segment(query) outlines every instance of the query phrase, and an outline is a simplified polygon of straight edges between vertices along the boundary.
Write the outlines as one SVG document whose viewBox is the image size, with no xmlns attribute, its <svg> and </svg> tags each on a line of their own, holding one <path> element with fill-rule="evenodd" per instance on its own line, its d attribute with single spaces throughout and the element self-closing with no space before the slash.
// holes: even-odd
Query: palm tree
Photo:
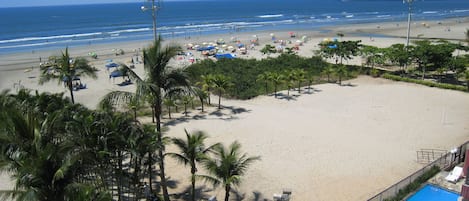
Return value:
<svg viewBox="0 0 469 201">
<path fill-rule="evenodd" d="M 192 102 L 194 98 L 189 94 L 185 95 L 182 98 L 182 102 L 184 105 L 184 113 L 186 117 L 188 113 L 187 112 L 187 105 Z"/>
<path fill-rule="evenodd" d="M 294 80 L 298 83 L 298 93 L 301 93 L 301 83 L 306 80 L 305 76 L 306 72 L 302 69 L 295 69 L 293 72 L 293 76 Z"/>
<path fill-rule="evenodd" d="M 260 74 L 257 76 L 257 80 L 256 81 L 264 82 L 265 86 L 265 92 L 267 95 L 268 91 L 268 85 L 269 77 L 268 79 L 269 73 L 267 72 L 263 72 L 265 73 Z"/>
<path fill-rule="evenodd" d="M 88 76 L 94 79 L 98 78 L 96 74 L 97 69 L 89 65 L 87 60 L 83 58 L 78 58 L 72 59 L 69 54 L 67 47 L 60 57 L 52 57 L 56 60 L 51 61 L 52 63 L 51 68 L 44 68 L 41 73 L 39 81 L 39 85 L 54 79 L 58 81 L 59 84 L 65 82 L 69 90 L 72 103 L 74 103 L 73 86 L 72 81 L 76 78 L 80 76 Z"/>
<path fill-rule="evenodd" d="M 199 99 L 201 103 L 201 112 L 204 112 L 204 103 L 205 101 L 209 96 L 206 91 L 203 90 L 197 87 L 194 87 L 193 90 L 195 93 L 195 94 Z"/>
<path fill-rule="evenodd" d="M 330 76 L 334 73 L 334 69 L 333 69 L 332 65 L 328 64 L 330 65 L 328 65 L 322 70 L 322 74 L 326 75 L 327 77 L 327 82 L 330 82 Z"/>
<path fill-rule="evenodd" d="M 214 75 L 210 74 L 206 74 L 208 75 L 202 75 L 201 77 L 202 81 L 198 83 L 197 84 L 201 86 L 202 90 L 206 91 L 208 95 L 208 102 L 209 106 L 211 103 L 210 94 L 211 90 L 213 87 L 213 83 Z"/>
<path fill-rule="evenodd" d="M 284 81 L 284 76 L 282 74 L 275 72 L 270 72 L 268 78 L 274 85 L 274 95 L 276 99 L 277 97 L 277 89 L 278 85 L 282 84 Z"/>
<path fill-rule="evenodd" d="M 339 81 L 339 85 L 341 85 L 342 78 L 347 76 L 348 75 L 348 71 L 346 67 L 343 65 L 339 65 L 335 72 L 338 77 Z"/>
<path fill-rule="evenodd" d="M 241 146 L 236 140 L 227 149 L 223 146 L 218 146 L 214 148 L 214 158 L 208 158 L 203 161 L 204 165 L 207 170 L 212 176 L 201 176 L 202 178 L 216 186 L 221 183 L 225 189 L 225 201 L 228 201 L 229 199 L 231 188 L 240 184 L 241 182 L 241 178 L 246 172 L 248 167 L 255 161 L 260 159 L 260 157 L 249 157 L 245 154 L 241 154 L 240 151 Z"/>
<path fill-rule="evenodd" d="M 172 100 L 172 97 L 166 97 L 165 99 L 164 97 L 163 104 L 167 107 L 168 113 L 168 118 L 171 119 L 171 107 L 172 107 L 176 106 L 176 104 L 174 100 Z"/>
<path fill-rule="evenodd" d="M 8 197 L 19 200 L 73 200 L 74 194 L 82 192 L 84 189 L 78 187 L 86 185 L 80 178 L 83 174 L 84 170 L 91 162 L 86 153 L 76 147 L 75 141 L 71 140 L 75 134 L 70 132 L 71 122 L 78 118 L 85 109 L 79 105 L 70 105 L 68 99 L 57 99 L 57 95 L 37 94 L 33 97 L 21 91 L 17 96 L 4 97 L 4 93 L 0 99 L 0 151 L 0 171 L 7 171 L 16 178 L 15 190 L 1 192 L 0 197 L 4 198 Z M 64 105 L 62 109 L 55 109 L 60 105 Z M 40 113 L 48 113 L 42 117 Z M 48 100 L 48 104 L 43 103 Z M 91 193 L 100 193 L 96 191 Z"/>
<path fill-rule="evenodd" d="M 218 104 L 218 109 L 221 109 L 221 98 L 222 94 L 226 89 L 232 85 L 232 84 L 229 80 L 229 78 L 221 74 L 216 74 L 218 75 L 214 75 L 213 80 L 213 86 L 218 92 L 219 99 Z"/>
<path fill-rule="evenodd" d="M 137 87 L 135 95 L 140 99 L 140 98 L 153 101 L 150 104 L 154 112 L 154 116 L 156 120 L 157 141 L 163 146 L 157 150 L 159 159 L 158 161 L 160 170 L 161 188 L 163 193 L 164 201 L 169 201 L 169 195 L 167 188 L 165 173 L 164 156 L 164 145 L 162 142 L 161 115 L 162 115 L 162 105 L 163 99 L 166 95 L 174 93 L 175 91 L 190 90 L 190 84 L 186 75 L 183 69 L 173 69 L 168 66 L 168 63 L 170 59 L 177 55 L 181 48 L 172 44 L 162 48 L 162 40 L 160 36 L 154 43 L 154 44 L 147 49 L 143 49 L 144 65 L 144 70 L 146 74 L 146 79 L 143 79 L 136 74 L 133 70 L 126 66 L 122 67 L 127 69 L 129 77 L 136 83 Z M 107 96 L 106 98 L 116 101 L 129 99 L 122 98 L 119 94 L 115 94 L 112 96 Z M 148 98 L 149 95 L 152 98 Z"/>
<path fill-rule="evenodd" d="M 208 135 L 201 131 L 197 131 L 191 135 L 186 129 L 185 131 L 186 135 L 186 139 L 178 138 L 173 138 L 172 141 L 178 148 L 180 153 L 168 153 L 168 155 L 174 158 L 185 165 L 190 165 L 191 169 L 191 181 L 192 185 L 191 192 L 191 200 L 195 201 L 195 187 L 196 175 L 195 175 L 197 171 L 196 162 L 199 162 L 207 157 L 207 153 L 213 150 L 214 147 L 219 146 L 219 142 L 210 146 L 206 147 L 204 142 L 208 137 Z"/>
</svg>

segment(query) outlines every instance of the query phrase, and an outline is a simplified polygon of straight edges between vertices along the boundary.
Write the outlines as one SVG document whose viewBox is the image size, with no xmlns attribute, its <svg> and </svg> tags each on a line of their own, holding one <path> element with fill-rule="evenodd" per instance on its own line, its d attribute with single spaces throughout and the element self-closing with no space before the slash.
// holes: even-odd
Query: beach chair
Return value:
<svg viewBox="0 0 469 201">
<path fill-rule="evenodd" d="M 460 179 L 462 175 L 463 169 L 462 167 L 457 166 L 448 174 L 449 175 L 445 177 L 445 181 L 446 180 L 450 182 L 455 183 Z"/>
</svg>

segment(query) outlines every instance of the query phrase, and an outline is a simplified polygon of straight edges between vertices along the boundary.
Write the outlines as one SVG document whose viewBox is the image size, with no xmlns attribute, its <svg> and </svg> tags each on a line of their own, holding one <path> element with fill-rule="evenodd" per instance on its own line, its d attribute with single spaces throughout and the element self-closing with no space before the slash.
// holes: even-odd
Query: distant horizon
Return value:
<svg viewBox="0 0 469 201">
<path fill-rule="evenodd" d="M 59 6 L 63 6 L 82 5 L 105 4 L 110 4 L 131 3 L 143 3 L 147 0 L 82 0 L 78 2 L 75 0 L 40 0 L 42 1 L 32 0 L 15 1 L 9 0 L 0 0 L 0 8 L 8 8 L 31 7 L 36 7 Z M 162 2 L 167 1 L 199 1 L 197 0 L 165 0 Z"/>
</svg>

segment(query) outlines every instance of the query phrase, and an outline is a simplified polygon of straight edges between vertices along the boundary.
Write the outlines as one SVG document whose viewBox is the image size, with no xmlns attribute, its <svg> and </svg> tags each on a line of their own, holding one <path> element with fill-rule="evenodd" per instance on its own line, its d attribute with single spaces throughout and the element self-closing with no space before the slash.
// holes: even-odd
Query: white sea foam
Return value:
<svg viewBox="0 0 469 201">
<path fill-rule="evenodd" d="M 282 17 L 285 15 L 281 14 L 273 14 L 269 15 L 260 15 L 255 17 L 262 18 L 275 18 Z"/>
<path fill-rule="evenodd" d="M 52 36 L 36 37 L 30 37 L 14 39 L 4 40 L 0 40 L 0 44 L 5 43 L 24 42 L 28 41 L 47 40 L 57 39 L 68 38 L 82 37 L 89 36 L 100 35 L 103 33 L 101 32 L 97 32 L 93 33 L 87 33 L 79 34 L 61 35 Z"/>
<path fill-rule="evenodd" d="M 126 33 L 141 32 L 153 30 L 150 28 L 139 28 L 137 29 L 129 29 L 115 31 L 109 32 L 107 33 L 111 34 L 115 34 Z"/>
</svg>

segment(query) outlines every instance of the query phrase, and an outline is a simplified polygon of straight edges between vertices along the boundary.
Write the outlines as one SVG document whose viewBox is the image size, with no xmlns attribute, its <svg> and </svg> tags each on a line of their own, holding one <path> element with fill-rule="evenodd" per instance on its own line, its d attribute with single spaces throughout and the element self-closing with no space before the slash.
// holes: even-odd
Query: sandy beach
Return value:
<svg viewBox="0 0 469 201">
<path fill-rule="evenodd" d="M 439 89 L 369 77 L 361 76 L 347 82 L 351 86 L 340 86 L 333 84 L 315 85 L 312 93 L 293 94 L 294 100 L 276 99 L 272 96 L 262 96 L 248 101 L 222 100 L 223 109 L 219 115 L 214 107 L 210 107 L 208 112 L 203 114 L 196 110 L 187 117 L 180 116 L 178 120 L 163 119 L 170 129 L 167 135 L 173 137 L 183 137 L 184 129 L 205 131 L 210 135 L 209 142 L 222 142 L 227 145 L 237 139 L 241 143 L 245 152 L 263 158 L 251 167 L 238 190 L 244 200 L 253 200 L 255 193 L 260 193 L 260 197 L 271 200 L 274 193 L 281 193 L 282 189 L 288 188 L 293 191 L 293 200 L 306 201 L 344 201 L 365 200 L 415 171 L 423 165 L 415 162 L 417 149 L 429 148 L 449 150 L 469 139 L 469 93 Z M 82 78 L 88 89 L 75 92 L 75 101 L 94 109 L 101 97 L 112 90 L 134 91 L 134 85 L 120 87 L 121 78 L 109 79 L 109 73 L 104 66 L 107 60 L 128 63 L 132 56 L 148 45 L 148 41 L 100 45 L 93 45 L 70 48 L 71 57 L 86 56 L 98 70 L 98 79 Z M 313 56 L 319 42 L 327 38 L 336 38 L 339 32 L 346 34 L 341 40 L 360 40 L 365 44 L 384 47 L 397 43 L 405 43 L 406 22 L 389 22 L 377 24 L 355 24 L 338 27 L 328 27 L 321 30 L 293 30 L 298 37 L 306 36 L 309 40 L 301 46 L 298 55 L 306 57 Z M 39 59 L 58 54 L 63 50 L 50 50 L 0 55 L 0 89 L 16 90 L 21 87 L 41 91 L 69 93 L 62 85 L 52 81 L 39 86 Z M 264 55 L 258 51 L 266 44 L 272 44 L 270 33 L 274 33 L 278 39 L 294 41 L 290 46 L 297 40 L 289 37 L 288 31 L 250 32 L 194 37 L 190 39 L 179 38 L 165 40 L 184 46 L 189 43 L 200 44 L 223 38 L 230 46 L 236 43 L 228 42 L 233 36 L 246 45 L 257 34 L 261 44 L 243 56 L 236 51 L 237 57 L 259 59 L 277 55 Z M 443 38 L 459 42 L 465 38 L 464 33 L 469 26 L 469 18 L 412 22 L 411 38 Z M 169 193 L 179 193 L 189 185 L 187 181 L 189 170 L 167 158 L 170 179 L 179 181 L 179 185 Z M 173 59 L 172 65 L 180 67 L 187 66 L 189 57 Z M 10 188 L 12 184 L 4 174 L 0 179 L 0 190 Z M 223 199 L 223 188 L 206 192 L 206 195 L 217 195 L 218 199 Z M 116 56 L 111 49 L 123 49 L 127 54 Z M 98 53 L 98 60 L 91 59 L 87 54 L 91 51 Z M 136 71 L 142 75 L 144 64 L 135 64 Z M 195 59 L 204 59 L 200 52 L 185 50 L 193 53 Z M 343 63 L 362 64 L 360 57 Z M 203 117 L 196 119 L 195 115 Z M 167 149 L 172 152 L 173 147 Z"/>
</svg>

